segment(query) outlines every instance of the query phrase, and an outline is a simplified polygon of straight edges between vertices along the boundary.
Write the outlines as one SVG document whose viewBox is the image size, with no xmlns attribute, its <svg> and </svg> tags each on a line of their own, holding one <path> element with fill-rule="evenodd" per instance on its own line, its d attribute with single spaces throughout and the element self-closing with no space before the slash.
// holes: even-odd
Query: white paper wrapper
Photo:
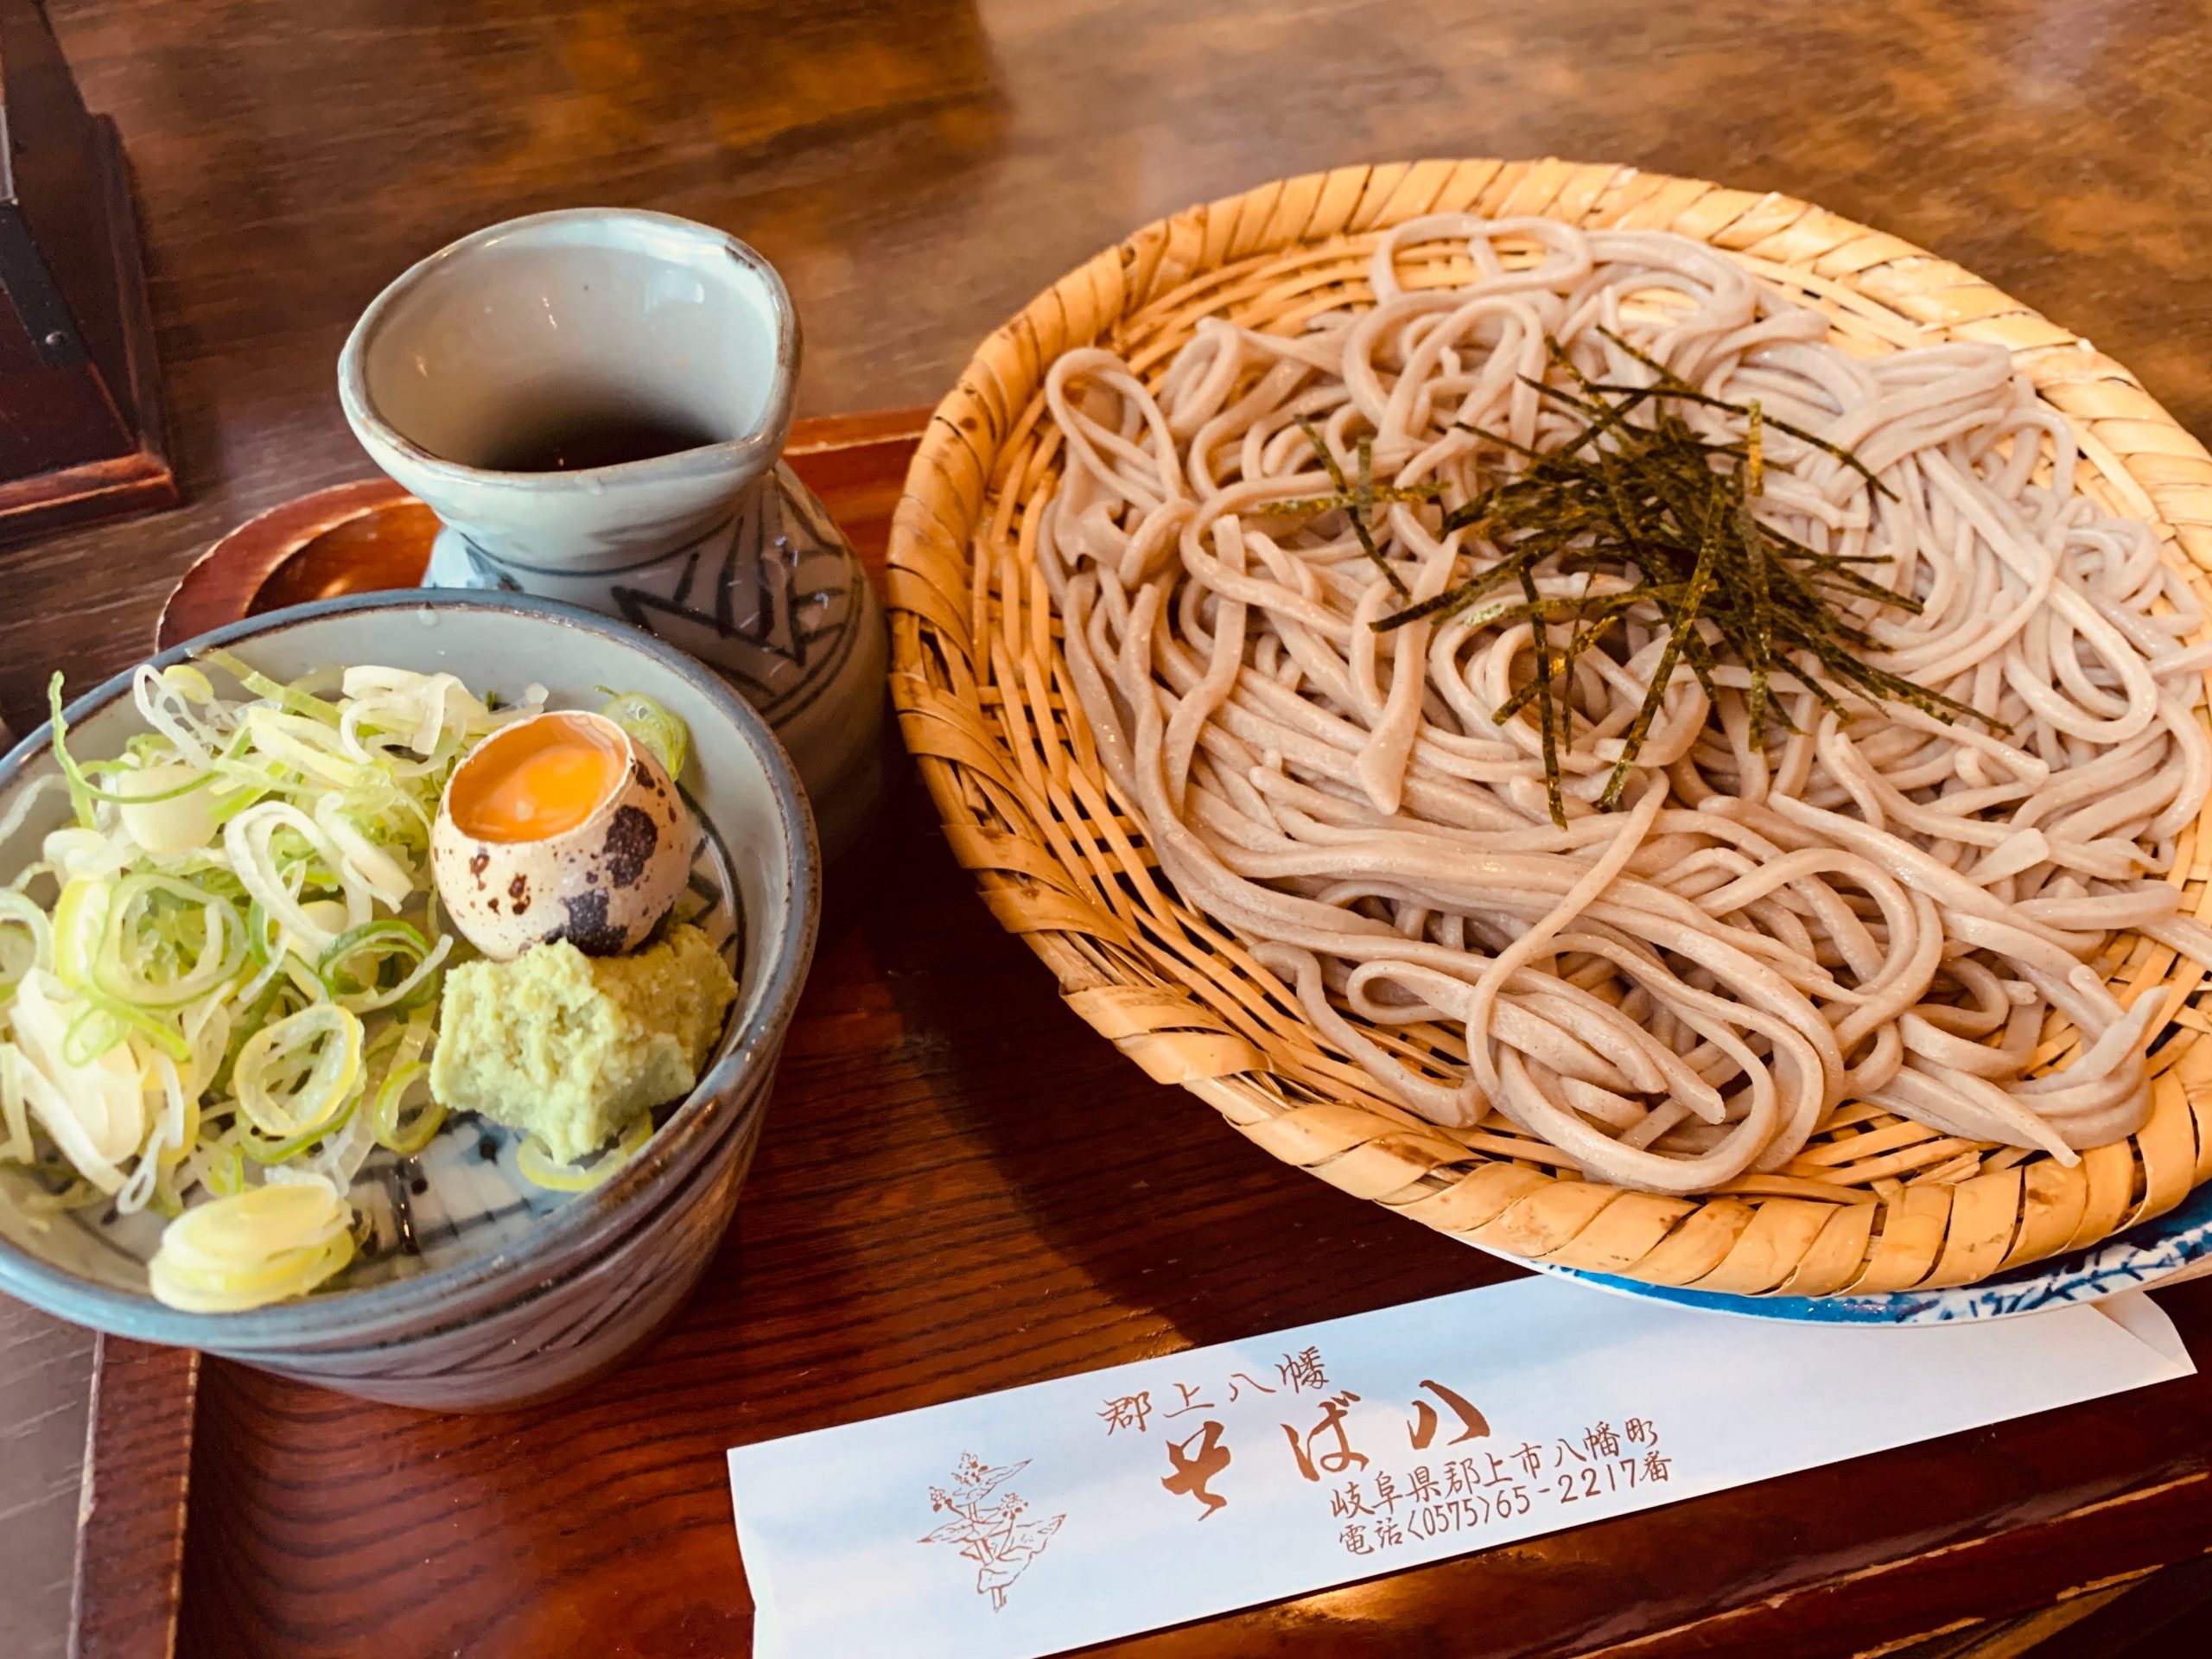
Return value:
<svg viewBox="0 0 2212 1659">
<path fill-rule="evenodd" d="M 905 1659 L 1024 1659 L 1296 1594 L 2193 1373 L 2167 1318 L 2141 1294 L 2014 1319 L 1893 1331 L 1760 1322 L 1617 1298 L 1555 1279 L 1535 1278 L 731 1451 L 736 1529 L 756 1605 L 760 1657 L 896 1653 Z"/>
</svg>

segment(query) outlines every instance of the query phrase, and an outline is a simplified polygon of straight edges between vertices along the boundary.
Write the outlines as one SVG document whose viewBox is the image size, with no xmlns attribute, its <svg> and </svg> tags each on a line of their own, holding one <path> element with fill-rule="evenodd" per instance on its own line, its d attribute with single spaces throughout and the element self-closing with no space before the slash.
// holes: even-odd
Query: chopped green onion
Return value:
<svg viewBox="0 0 2212 1659">
<path fill-rule="evenodd" d="M 67 722 L 64 715 L 62 695 L 63 676 L 57 671 L 49 680 L 48 696 L 52 729 L 51 751 L 67 783 L 68 790 L 79 823 L 88 829 L 96 825 L 94 787 L 67 748 Z"/>
<path fill-rule="evenodd" d="M 232 978 L 245 962 L 250 948 L 246 925 L 226 900 L 194 884 L 167 875 L 138 874 L 124 876 L 110 893 L 91 977 L 99 988 L 119 1001 L 142 1007 L 168 1009 L 186 1007 Z M 180 958 L 189 942 L 181 930 L 165 940 L 159 937 L 159 902 L 164 899 L 197 907 L 200 938 L 188 969 L 169 976 L 158 976 L 164 958 Z M 158 935 L 150 944 L 143 935 L 149 922 Z"/>
<path fill-rule="evenodd" d="M 640 1150 L 650 1138 L 653 1127 L 650 1113 L 641 1113 L 614 1146 L 588 1163 L 565 1164 L 556 1160 L 534 1135 L 524 1140 L 518 1151 L 518 1169 L 526 1179 L 543 1189 L 572 1192 L 587 1191 L 600 1185 Z"/>
<path fill-rule="evenodd" d="M 195 1207 L 169 1224 L 149 1268 L 149 1287 L 168 1306 L 198 1312 L 233 1311 L 306 1294 L 341 1268 L 353 1254 L 350 1206 L 329 1181 L 314 1176 L 302 1180 L 264 1185 Z"/>
<path fill-rule="evenodd" d="M 55 974 L 68 986 L 81 986 L 92 979 L 111 903 L 112 887 L 107 880 L 79 876 L 67 882 L 56 904 L 53 919 L 53 952 Z"/>
<path fill-rule="evenodd" d="M 357 1016 L 334 1004 L 318 1001 L 253 1033 L 242 1046 L 232 1067 L 232 1082 L 241 1115 L 263 1134 L 283 1138 L 329 1124 L 354 1090 L 361 1065 L 362 1027 Z"/>
<path fill-rule="evenodd" d="M 254 899 L 249 905 L 245 931 L 246 944 L 249 954 L 258 968 L 268 969 L 275 960 L 278 942 L 271 918 L 258 899 Z"/>
<path fill-rule="evenodd" d="M 401 1119 L 404 1096 L 410 1087 L 429 1076 L 429 1065 L 417 1060 L 395 1066 L 378 1090 L 372 1106 L 372 1124 L 377 1142 L 404 1156 L 417 1153 L 429 1143 L 444 1121 L 447 1110 L 443 1103 L 432 1096 L 404 1127 Z"/>
<path fill-rule="evenodd" d="M 345 971 L 346 964 L 357 956 L 366 954 L 373 963 L 402 950 L 418 961 L 428 954 L 430 947 L 419 931 L 405 922 L 392 918 L 367 922 L 340 933 L 316 959 L 314 968 L 334 997 L 374 988 L 377 976 L 372 966 L 367 979 L 363 981 Z"/>
<path fill-rule="evenodd" d="M 175 799 L 213 785 L 218 779 L 214 772 L 203 772 L 187 783 L 159 791 L 140 793 L 103 788 L 88 781 L 92 774 L 128 778 L 146 768 L 122 766 L 112 763 L 99 763 L 80 768 L 87 780 L 85 785 L 87 794 L 96 800 L 119 804 L 150 804 Z"/>
<path fill-rule="evenodd" d="M 89 985 L 78 989 L 83 1005 L 71 1019 L 63 1041 L 62 1058 L 71 1065 L 88 1065 L 135 1031 L 179 1063 L 189 1063 L 191 1046 L 178 1031 L 161 1020 Z"/>
<path fill-rule="evenodd" d="M 245 1190 L 245 1160 L 238 1146 L 235 1141 L 223 1144 L 216 1148 L 216 1158 L 210 1164 L 204 1179 L 207 1185 L 220 1197 L 232 1195 Z"/>
<path fill-rule="evenodd" d="M 24 975 L 35 968 L 50 966 L 53 959 L 54 936 L 51 924 L 45 912 L 34 901 L 18 892 L 0 891 L 0 1001 L 3 1001 Z M 28 938 L 29 950 L 6 944 L 16 929 Z"/>
<path fill-rule="evenodd" d="M 290 712 L 334 727 L 340 724 L 343 713 L 335 704 L 270 678 L 223 648 L 209 647 L 199 652 L 200 660 L 212 663 L 235 678 L 244 688 Z"/>
<path fill-rule="evenodd" d="M 647 749 L 673 779 L 680 777 L 688 760 L 690 740 L 687 725 L 653 698 L 639 692 L 616 693 L 603 686 L 595 688 L 611 698 L 600 712 L 613 721 L 634 741 Z"/>
<path fill-rule="evenodd" d="M 267 1139 L 243 1126 L 235 1146 L 245 1157 L 262 1166 L 280 1164 L 299 1156 L 317 1142 L 333 1135 L 350 1121 L 359 1102 L 359 1090 L 349 1095 L 334 1117 L 326 1122 L 314 1125 L 283 1141 Z"/>
<path fill-rule="evenodd" d="M 435 997 L 442 976 L 438 968 L 450 945 L 442 939 L 435 948 L 415 926 L 394 918 L 368 922 L 340 934 L 320 956 L 314 969 L 333 1000 L 359 1014 L 382 1009 L 404 1013 Z M 380 963 L 395 957 L 408 963 L 401 977 L 390 985 L 381 984 Z M 349 966 L 365 958 L 367 964 L 365 976 L 349 971 Z"/>
</svg>

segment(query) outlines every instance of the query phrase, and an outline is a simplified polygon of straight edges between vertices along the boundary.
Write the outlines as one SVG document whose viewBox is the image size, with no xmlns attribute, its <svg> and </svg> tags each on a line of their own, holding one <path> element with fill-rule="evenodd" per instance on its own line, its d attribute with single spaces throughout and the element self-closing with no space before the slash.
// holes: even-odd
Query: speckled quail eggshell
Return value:
<svg viewBox="0 0 2212 1659">
<path fill-rule="evenodd" d="M 487 957 L 508 961 L 534 944 L 566 938 L 591 956 L 619 955 L 642 944 L 687 885 L 699 834 L 693 816 L 659 763 L 609 721 L 606 729 L 620 737 L 628 761 L 621 784 L 581 825 L 537 842 L 496 842 L 469 836 L 455 824 L 449 811 L 450 782 L 433 829 L 431 852 L 436 887 L 454 927 Z"/>
</svg>

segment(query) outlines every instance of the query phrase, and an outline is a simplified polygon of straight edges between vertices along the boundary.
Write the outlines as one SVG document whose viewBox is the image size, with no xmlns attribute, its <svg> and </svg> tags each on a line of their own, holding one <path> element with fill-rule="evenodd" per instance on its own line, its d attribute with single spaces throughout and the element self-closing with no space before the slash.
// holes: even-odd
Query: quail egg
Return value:
<svg viewBox="0 0 2212 1659">
<path fill-rule="evenodd" d="M 507 961 L 537 944 L 565 939 L 590 955 L 618 955 L 642 944 L 686 886 L 700 833 L 690 812 L 661 764 L 610 718 L 578 711 L 556 711 L 517 721 L 488 736 L 463 759 L 448 781 L 433 830 L 430 852 L 437 889 L 454 926 L 486 957 Z"/>
</svg>

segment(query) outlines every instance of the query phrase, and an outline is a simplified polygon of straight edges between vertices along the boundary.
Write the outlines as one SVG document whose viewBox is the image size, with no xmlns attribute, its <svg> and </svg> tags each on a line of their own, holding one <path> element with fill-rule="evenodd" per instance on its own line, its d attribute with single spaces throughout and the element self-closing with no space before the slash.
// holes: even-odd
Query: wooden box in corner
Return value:
<svg viewBox="0 0 2212 1659">
<path fill-rule="evenodd" d="M 88 113 L 38 0 L 0 0 L 0 543 L 96 518 L 175 504 L 178 495 L 162 445 L 152 334 L 124 162 L 112 121 Z"/>
</svg>

